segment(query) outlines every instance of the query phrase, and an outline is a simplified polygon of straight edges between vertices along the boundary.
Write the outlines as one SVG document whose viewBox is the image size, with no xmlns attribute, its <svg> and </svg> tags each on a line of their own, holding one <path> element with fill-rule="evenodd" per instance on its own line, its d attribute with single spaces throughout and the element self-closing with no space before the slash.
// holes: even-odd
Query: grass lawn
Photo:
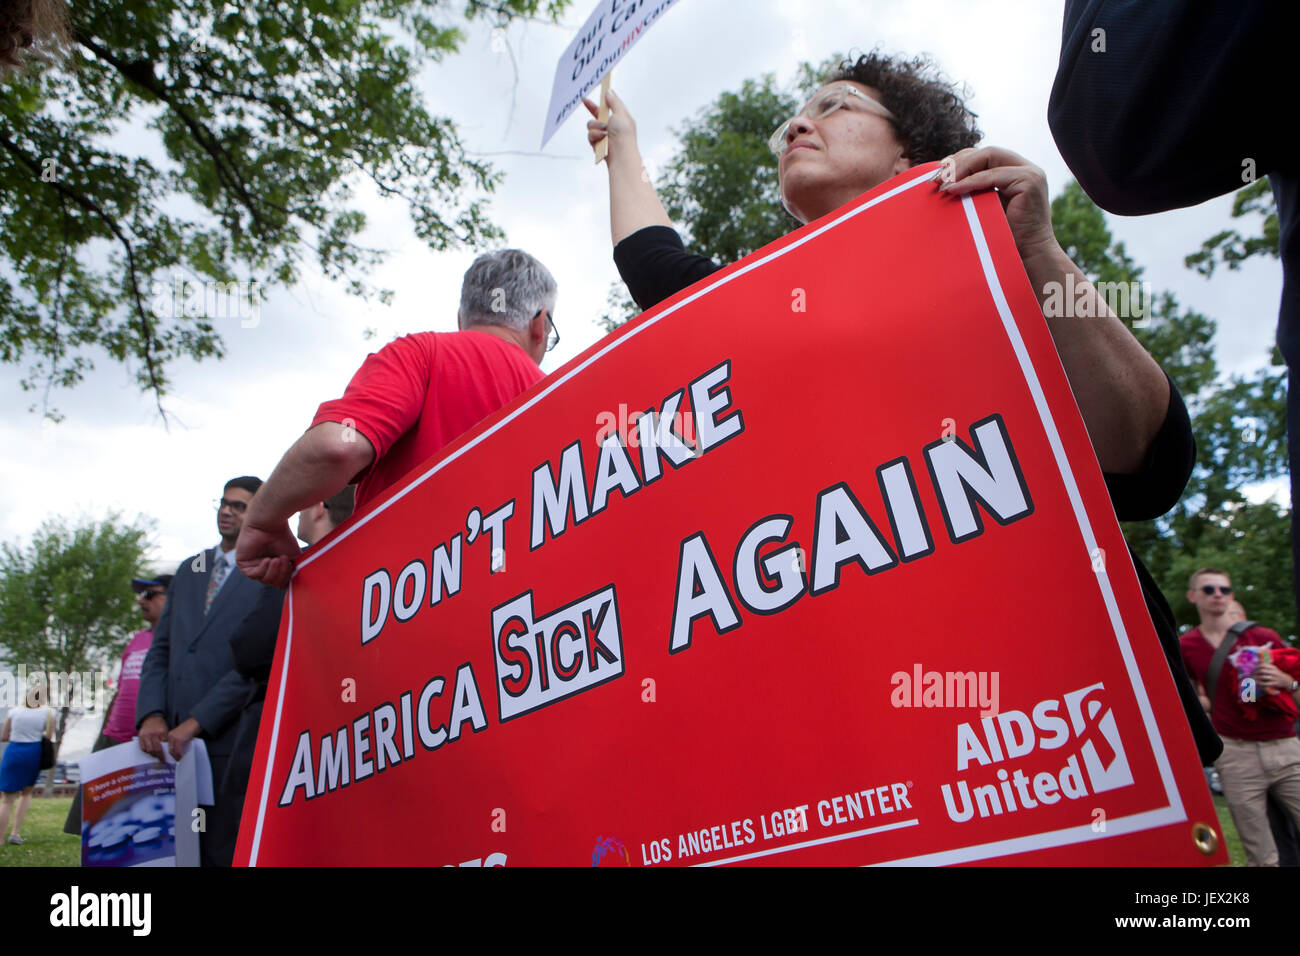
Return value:
<svg viewBox="0 0 1300 956">
<path fill-rule="evenodd" d="M 63 832 L 62 827 L 71 804 L 72 797 L 34 798 L 20 833 L 25 842 L 20 846 L 0 844 L 0 866 L 80 866 L 80 845 L 78 837 Z M 1227 843 L 1232 866 L 1246 866 L 1245 854 L 1231 818 L 1225 799 L 1215 794 L 1214 801 Z"/>
<path fill-rule="evenodd" d="M 1228 848 L 1231 866 L 1246 866 L 1246 856 L 1239 837 L 1234 825 L 1225 797 L 1221 795 L 1212 794 L 1214 803 L 1216 808 Z"/>
<path fill-rule="evenodd" d="M 80 866 L 80 841 L 78 836 L 64 833 L 62 829 L 72 802 L 72 797 L 54 797 L 46 799 L 34 796 L 19 833 L 24 842 L 21 846 L 0 843 L 0 866 Z M 7 831 L 2 837 L 7 841 Z"/>
</svg>

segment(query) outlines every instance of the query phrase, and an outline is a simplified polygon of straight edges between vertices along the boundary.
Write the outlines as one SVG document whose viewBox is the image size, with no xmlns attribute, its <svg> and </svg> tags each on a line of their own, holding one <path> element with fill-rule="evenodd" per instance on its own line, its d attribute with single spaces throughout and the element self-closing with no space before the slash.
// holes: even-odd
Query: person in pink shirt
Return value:
<svg viewBox="0 0 1300 956">
<path fill-rule="evenodd" d="M 114 697 L 107 710 L 107 715 L 100 735 L 91 751 L 98 751 L 117 744 L 128 742 L 135 737 L 135 711 L 141 669 L 153 639 L 153 631 L 164 609 L 168 587 L 173 576 L 167 573 L 151 578 L 132 579 L 131 586 L 137 596 L 136 600 L 149 626 L 136 632 L 127 644 L 121 656 L 121 668 Z M 64 832 L 78 835 L 81 831 L 81 796 L 78 790 L 65 823 Z"/>
<path fill-rule="evenodd" d="M 172 575 L 165 574 L 149 579 L 132 579 L 132 589 L 137 593 L 137 602 L 150 626 L 135 633 L 123 652 L 117 692 L 109 708 L 102 734 L 114 744 L 131 741 L 135 736 L 135 708 L 142 665 L 153 640 L 153 628 L 161 617 Z"/>
</svg>

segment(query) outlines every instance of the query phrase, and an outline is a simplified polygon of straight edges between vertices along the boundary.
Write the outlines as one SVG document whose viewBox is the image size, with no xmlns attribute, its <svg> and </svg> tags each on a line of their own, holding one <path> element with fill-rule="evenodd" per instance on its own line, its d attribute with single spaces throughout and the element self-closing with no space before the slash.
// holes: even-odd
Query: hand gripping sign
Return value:
<svg viewBox="0 0 1300 956">
<path fill-rule="evenodd" d="M 237 855 L 250 864 L 829 864 L 978 862 L 1200 864 L 1224 861 L 1216 820 L 1188 729 L 1089 441 L 995 195 L 940 196 L 928 169 L 910 172 L 676 296 L 596 345 L 450 446 L 304 559 L 289 593 Z"/>
</svg>

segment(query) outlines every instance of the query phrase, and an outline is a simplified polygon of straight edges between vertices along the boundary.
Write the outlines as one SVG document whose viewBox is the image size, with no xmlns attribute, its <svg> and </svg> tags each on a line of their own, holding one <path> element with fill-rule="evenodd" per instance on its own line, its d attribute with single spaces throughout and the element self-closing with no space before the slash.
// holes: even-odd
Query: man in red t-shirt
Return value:
<svg viewBox="0 0 1300 956">
<path fill-rule="evenodd" d="M 1217 648 L 1228 638 L 1231 619 L 1232 587 L 1228 576 L 1215 568 L 1202 568 L 1191 576 L 1187 598 L 1198 608 L 1201 624 L 1180 637 L 1183 656 L 1190 674 L 1202 686 L 1214 726 L 1225 747 L 1215 766 L 1250 866 L 1278 866 L 1278 854 L 1267 817 L 1267 798 L 1270 792 L 1300 825 L 1300 744 L 1293 726 L 1296 710 L 1288 704 L 1300 700 L 1300 682 L 1270 663 L 1264 663 L 1255 648 L 1284 649 L 1288 647 L 1272 629 L 1256 626 L 1242 632 L 1224 662 L 1215 687 L 1205 686 L 1211 661 Z"/>
<path fill-rule="evenodd" d="M 400 338 L 368 357 L 349 384 L 342 398 L 321 404 L 309 430 L 290 448 L 248 507 L 237 547 L 236 564 L 247 577 L 285 588 L 300 552 L 287 521 L 294 513 L 332 496 L 348 484 L 357 484 L 356 508 L 359 512 L 410 471 L 543 377 L 538 365 L 558 340 L 552 316 L 558 286 L 542 263 L 520 250 L 502 250 L 478 257 L 464 276 L 456 333 L 419 333 Z"/>
</svg>

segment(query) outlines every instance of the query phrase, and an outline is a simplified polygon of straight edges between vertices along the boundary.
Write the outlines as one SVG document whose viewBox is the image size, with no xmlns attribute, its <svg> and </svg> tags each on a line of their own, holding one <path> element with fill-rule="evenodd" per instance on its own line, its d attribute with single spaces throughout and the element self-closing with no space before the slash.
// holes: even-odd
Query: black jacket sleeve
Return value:
<svg viewBox="0 0 1300 956">
<path fill-rule="evenodd" d="M 651 226 L 642 229 L 622 240 L 614 249 L 615 264 L 634 301 L 644 311 L 720 269 L 712 260 L 686 251 L 678 233 L 669 226 Z"/>
<path fill-rule="evenodd" d="M 284 599 L 286 590 L 264 585 L 255 605 L 236 628 L 230 639 L 231 646 L 237 671 L 245 677 L 265 682 L 268 678 L 273 661 Z"/>
<path fill-rule="evenodd" d="M 1300 4 L 1287 0 L 1066 0 L 1060 60 L 1049 103 L 1048 122 L 1063 157 L 1087 194 L 1105 210 L 1124 215 L 1139 215 L 1192 205 L 1243 186 L 1244 162 L 1252 159 L 1256 178 L 1295 163 L 1287 154 L 1295 139 L 1292 118 L 1281 104 L 1292 87 L 1293 55 L 1289 50 L 1300 15 Z"/>
<path fill-rule="evenodd" d="M 1104 478 L 1117 517 L 1122 521 L 1138 521 L 1155 519 L 1171 510 L 1182 496 L 1195 464 L 1196 446 L 1187 409 L 1178 389 L 1169 379 L 1170 396 L 1166 415 L 1161 427 L 1153 439 L 1145 461 L 1137 472 L 1132 474 L 1105 474 Z"/>
</svg>

